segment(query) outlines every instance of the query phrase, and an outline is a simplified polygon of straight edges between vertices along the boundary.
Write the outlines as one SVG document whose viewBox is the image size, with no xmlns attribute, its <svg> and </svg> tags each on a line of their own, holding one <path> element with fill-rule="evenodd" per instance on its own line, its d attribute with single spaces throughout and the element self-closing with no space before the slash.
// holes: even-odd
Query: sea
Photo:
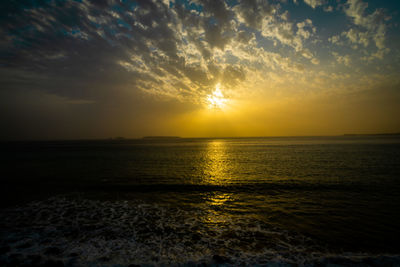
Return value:
<svg viewBox="0 0 400 267">
<path fill-rule="evenodd" d="M 1 198 L 0 209 L 0 266 L 7 266 L 400 266 L 400 135 L 347 135 L 326 137 L 208 138 L 158 138 L 103 140 L 1 142 L 0 147 Z"/>
</svg>

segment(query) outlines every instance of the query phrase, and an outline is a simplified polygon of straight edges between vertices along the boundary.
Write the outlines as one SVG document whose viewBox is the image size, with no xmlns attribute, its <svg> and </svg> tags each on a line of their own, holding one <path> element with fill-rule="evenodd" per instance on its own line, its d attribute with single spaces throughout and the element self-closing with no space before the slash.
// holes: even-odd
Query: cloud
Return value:
<svg viewBox="0 0 400 267">
<path fill-rule="evenodd" d="M 312 25 L 312 21 L 310 19 L 306 19 L 305 21 L 297 23 L 297 29 L 298 27 L 297 34 L 297 35 L 301 36 L 303 39 L 307 39 L 310 38 L 311 35 L 316 32 L 316 28 Z M 308 27 L 308 31 L 307 29 Z"/>
<path fill-rule="evenodd" d="M 103 96 L 118 90 L 128 84 L 131 89 L 191 101 L 197 101 L 198 96 L 207 93 L 220 79 L 234 87 L 245 81 L 250 69 L 257 70 L 257 66 L 262 65 L 266 68 L 267 61 L 261 61 L 250 54 L 256 50 L 265 60 L 271 60 L 264 50 L 257 48 L 256 34 L 242 27 L 249 27 L 262 32 L 265 37 L 271 38 L 298 51 L 302 50 L 302 39 L 309 39 L 312 31 L 309 19 L 297 25 L 298 31 L 294 23 L 288 21 L 288 12 L 277 13 L 278 6 L 270 4 L 266 1 L 242 1 L 233 6 L 228 6 L 225 1 L 193 1 L 190 7 L 178 2 L 173 2 L 171 7 L 166 1 L 118 1 L 74 1 L 52 2 L 36 6 L 19 6 L 8 21 L 4 21 L 1 28 L 5 36 L 1 45 L 2 57 L 2 65 L 9 69 L 24 69 L 25 73 L 46 73 L 47 79 L 40 82 L 40 90 L 59 95 L 63 97 L 97 101 L 107 99 Z M 283 60 L 274 60 L 274 66 L 286 71 L 303 69 L 301 64 L 287 58 Z M 228 51 L 232 55 L 231 62 L 227 61 Z M 35 82 L 31 82 L 30 87 L 38 89 Z M 16 78 L 15 83 L 21 83 L 25 80 Z M 236 67 L 237 63 L 244 64 L 241 68 Z M 92 90 L 97 86 L 98 90 Z"/>
<path fill-rule="evenodd" d="M 316 65 L 320 64 L 320 60 L 316 59 L 318 58 L 313 58 L 311 61 L 312 63 Z"/>
<path fill-rule="evenodd" d="M 323 0 L 305 0 L 303 1 L 314 9 L 317 7 L 325 4 L 325 1 Z"/>
<path fill-rule="evenodd" d="M 141 0 L 135 1 L 50 1 L 39 4 L 13 3 L 1 9 L 1 33 L 4 37 L 0 42 L 0 71 L 2 87 L 13 88 L 29 88 L 75 100 L 79 103 L 110 101 L 109 95 L 122 98 L 131 91 L 196 103 L 220 82 L 226 83 L 231 91 L 240 90 L 242 85 L 268 83 L 271 77 L 284 82 L 279 76 L 309 75 L 314 65 L 324 63 L 319 54 L 328 53 L 316 44 L 322 40 L 317 29 L 318 20 L 312 21 L 306 13 L 302 20 L 294 19 L 283 4 L 269 1 L 253 0 L 232 2 L 219 0 L 173 1 Z M 354 26 L 329 38 L 330 42 L 338 45 L 346 40 L 353 46 L 357 45 L 371 52 L 364 59 L 381 58 L 389 51 L 385 48 L 386 28 L 386 18 L 380 9 L 366 15 L 367 4 L 358 0 L 351 0 L 344 7 L 345 14 L 351 18 Z M 344 54 L 337 54 L 336 61 L 342 64 L 351 64 Z M 324 5 L 326 1 L 304 1 L 313 8 Z M 376 51 L 369 50 L 371 43 L 377 47 Z"/>
<path fill-rule="evenodd" d="M 239 22 L 244 23 L 250 27 L 257 29 L 261 29 L 264 20 L 272 18 L 272 17 L 276 12 L 277 7 L 268 3 L 268 1 L 258 0 L 242 0 L 238 6 L 233 9 L 236 11 Z"/>
<path fill-rule="evenodd" d="M 360 27 L 360 29 L 351 29 L 346 33 L 343 34 L 348 37 L 352 43 L 361 43 L 365 46 L 368 46 L 369 39 L 372 40 L 380 53 L 384 53 L 388 50 L 385 45 L 386 33 L 386 26 L 385 22 L 391 18 L 386 16 L 383 9 L 377 9 L 369 14 L 365 14 L 369 4 L 360 0 L 347 0 L 346 6 L 344 10 L 346 15 L 352 18 L 354 24 Z"/>
<path fill-rule="evenodd" d="M 341 55 L 336 52 L 333 52 L 332 54 L 335 58 L 338 63 L 343 64 L 348 67 L 350 67 L 351 61 L 350 56 L 348 55 Z"/>
<path fill-rule="evenodd" d="M 328 38 L 328 41 L 334 44 L 338 44 L 340 39 L 340 36 L 338 35 L 334 35 L 336 36 L 332 36 Z"/>
<path fill-rule="evenodd" d="M 262 33 L 263 36 L 271 39 L 279 41 L 282 44 L 292 47 L 298 51 L 302 48 L 302 42 L 300 38 L 296 36 L 293 28 L 293 23 L 289 22 L 286 22 L 276 23 L 276 21 L 266 20 L 263 26 Z"/>
<path fill-rule="evenodd" d="M 342 33 L 342 37 L 343 36 L 347 37 L 350 41 L 351 43 L 356 44 L 361 44 L 365 47 L 367 47 L 369 45 L 370 37 L 368 33 L 366 32 L 359 31 L 353 28 L 352 28 L 348 31 L 346 31 Z"/>
<path fill-rule="evenodd" d="M 323 10 L 326 12 L 333 12 L 333 6 L 327 6 L 323 7 Z"/>
</svg>

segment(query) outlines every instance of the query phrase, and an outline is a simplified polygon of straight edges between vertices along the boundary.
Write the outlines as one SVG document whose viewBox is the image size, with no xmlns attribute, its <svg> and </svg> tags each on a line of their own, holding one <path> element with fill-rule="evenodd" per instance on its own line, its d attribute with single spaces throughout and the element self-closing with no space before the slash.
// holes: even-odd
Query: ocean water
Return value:
<svg viewBox="0 0 400 267">
<path fill-rule="evenodd" d="M 71 266 L 126 266 L 133 264 L 149 266 L 186 265 L 279 265 L 400 266 L 400 135 L 378 136 L 302 137 L 192 139 L 158 139 L 86 141 L 19 142 L 1 144 L 1 158 L 0 265 L 32 264 L 61 264 Z"/>
</svg>

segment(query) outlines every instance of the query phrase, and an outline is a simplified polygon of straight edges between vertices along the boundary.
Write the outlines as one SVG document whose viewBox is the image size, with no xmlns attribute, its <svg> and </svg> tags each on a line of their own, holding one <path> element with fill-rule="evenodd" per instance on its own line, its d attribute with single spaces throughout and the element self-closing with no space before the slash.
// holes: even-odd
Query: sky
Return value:
<svg viewBox="0 0 400 267">
<path fill-rule="evenodd" d="M 2 0 L 0 6 L 0 140 L 82 139 L 122 137 L 135 138 L 151 135 L 169 135 L 189 137 L 332 135 L 400 132 L 400 1 L 334 0 L 242 0 L 134 0 L 36 0 Z"/>
</svg>

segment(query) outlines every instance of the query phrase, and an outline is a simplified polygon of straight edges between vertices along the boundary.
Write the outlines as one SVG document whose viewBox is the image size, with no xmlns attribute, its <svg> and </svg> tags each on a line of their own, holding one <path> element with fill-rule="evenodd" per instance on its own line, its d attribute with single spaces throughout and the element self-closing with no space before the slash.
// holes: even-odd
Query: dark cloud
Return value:
<svg viewBox="0 0 400 267">
<path fill-rule="evenodd" d="M 254 33 L 253 33 L 246 31 L 242 31 L 238 32 L 237 38 L 239 42 L 246 44 L 253 38 L 254 38 Z"/>
<path fill-rule="evenodd" d="M 12 70 L 22 70 L 30 74 L 31 86 L 36 88 L 32 78 L 34 73 L 46 75 L 47 81 L 40 80 L 40 89 L 63 96 L 78 98 L 97 98 L 97 94 L 91 95 L 91 90 L 86 88 L 98 83 L 113 84 L 130 82 L 137 85 L 136 89 L 150 88 L 149 82 L 155 82 L 158 86 L 165 75 L 171 75 L 177 79 L 186 78 L 198 87 L 209 85 L 210 81 L 204 67 L 186 63 L 187 59 L 180 51 L 189 41 L 205 61 L 212 60 L 212 49 L 223 50 L 236 35 L 234 23 L 235 13 L 223 0 L 216 1 L 206 0 L 197 2 L 198 10 L 190 10 L 184 4 L 174 3 L 172 8 L 164 2 L 143 0 L 139 1 L 107 1 L 21 1 L 17 2 L 11 1 L 2 4 L 1 29 L 5 37 L 0 44 L 1 75 Z M 19 76 L 15 83 L 21 83 L 25 80 Z M 142 88 L 138 85 L 147 84 Z"/>
<path fill-rule="evenodd" d="M 306 39 L 295 35 L 295 24 L 288 19 L 278 18 L 280 7 L 275 1 L 257 0 L 228 1 L 218 0 L 169 1 L 153 0 L 78 0 L 23 0 L 19 1 L 5 0 L 0 3 L 0 82 L 2 113 L 19 112 L 29 113 L 29 108 L 39 110 L 38 105 L 27 105 L 31 101 L 37 101 L 50 109 L 55 107 L 45 101 L 53 101 L 67 108 L 76 115 L 77 111 L 88 112 L 82 105 L 89 104 L 91 109 L 106 114 L 104 110 L 122 103 L 129 105 L 128 99 L 138 108 L 145 108 L 140 99 L 144 91 L 157 96 L 166 96 L 190 102 L 210 92 L 217 83 L 223 83 L 234 89 L 246 80 L 247 75 L 267 77 L 265 70 L 306 71 L 307 63 L 290 57 L 290 49 L 301 50 Z M 344 11 L 361 25 L 372 25 L 379 14 L 365 18 L 355 7 Z M 382 46 L 382 56 L 387 53 L 383 46 L 385 34 L 374 36 L 376 45 Z M 313 60 L 314 50 L 305 57 L 309 61 Z M 376 32 L 386 33 L 386 28 L 382 26 Z M 314 36 L 310 34 L 306 40 L 311 43 Z M 284 44 L 290 47 L 282 51 L 280 44 Z M 15 99 L 14 106 L 10 106 L 9 99 Z M 67 110 L 57 111 L 67 115 Z M 38 114 L 45 114 L 43 107 Z M 383 25 L 384 21 L 380 19 L 378 25 Z M 13 120 L 17 120 L 18 114 L 14 114 Z M 361 1 L 353 1 L 355 6 Z M 52 120 L 56 118 L 42 115 Z"/>
<path fill-rule="evenodd" d="M 245 78 L 245 71 L 242 69 L 244 68 L 229 65 L 224 69 L 223 76 L 223 82 L 228 85 L 235 85 L 239 82 L 244 80 Z"/>
<path fill-rule="evenodd" d="M 246 24 L 250 27 L 257 29 L 261 29 L 262 21 L 266 18 L 271 17 L 276 8 L 268 2 L 270 1 L 264 0 L 242 0 L 239 5 L 236 9 L 238 13 L 244 20 Z"/>
</svg>

